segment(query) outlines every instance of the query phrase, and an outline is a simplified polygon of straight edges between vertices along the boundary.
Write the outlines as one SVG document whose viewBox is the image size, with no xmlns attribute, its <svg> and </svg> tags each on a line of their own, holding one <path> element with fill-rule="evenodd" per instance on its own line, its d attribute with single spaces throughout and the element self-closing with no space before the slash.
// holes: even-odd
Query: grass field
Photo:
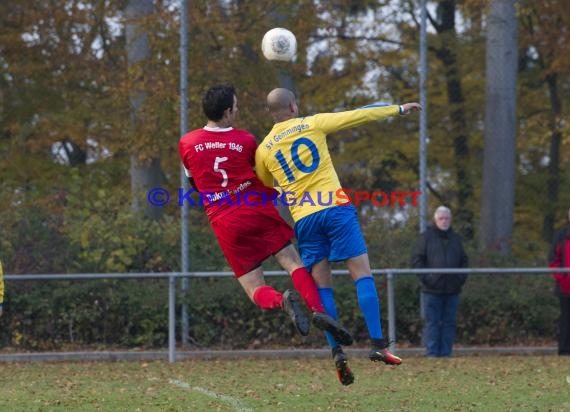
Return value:
<svg viewBox="0 0 570 412">
<path fill-rule="evenodd" d="M 347 388 L 338 384 L 330 359 L 260 360 L 256 359 L 183 361 L 172 364 L 165 362 L 130 362 L 0 363 L 0 411 L 300 411 L 325 411 L 329 410 L 370 411 L 570 411 L 570 357 L 485 356 L 444 359 L 407 358 L 399 368 L 372 363 L 365 359 L 352 359 L 351 365 L 356 377 L 355 383 Z"/>
</svg>

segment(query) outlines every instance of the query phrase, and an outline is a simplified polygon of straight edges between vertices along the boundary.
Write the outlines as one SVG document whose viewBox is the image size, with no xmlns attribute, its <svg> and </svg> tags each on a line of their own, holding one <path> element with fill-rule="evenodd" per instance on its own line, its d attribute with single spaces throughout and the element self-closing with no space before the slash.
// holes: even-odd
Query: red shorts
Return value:
<svg viewBox="0 0 570 412">
<path fill-rule="evenodd" d="M 212 227 L 221 248 L 237 278 L 253 270 L 269 257 L 275 254 L 286 246 L 294 236 L 293 230 L 283 219 L 273 204 L 261 206 L 247 206 L 235 207 L 231 212 L 211 222 Z"/>
</svg>

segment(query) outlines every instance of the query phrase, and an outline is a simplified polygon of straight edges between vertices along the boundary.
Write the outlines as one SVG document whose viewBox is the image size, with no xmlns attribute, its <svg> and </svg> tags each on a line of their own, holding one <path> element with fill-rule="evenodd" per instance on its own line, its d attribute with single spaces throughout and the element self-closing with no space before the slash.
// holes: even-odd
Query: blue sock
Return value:
<svg viewBox="0 0 570 412">
<path fill-rule="evenodd" d="M 329 315 L 336 320 L 338 319 L 337 308 L 334 299 L 333 292 L 333 288 L 318 288 L 319 295 L 326 312 Z M 338 344 L 329 332 L 325 332 L 325 334 L 328 344 L 331 348 L 338 346 Z"/>
<path fill-rule="evenodd" d="M 383 337 L 381 323 L 380 308 L 380 304 L 373 276 L 367 276 L 359 279 L 355 282 L 356 286 L 357 297 L 358 303 L 362 312 L 369 332 L 370 338 L 375 339 L 382 339 Z"/>
</svg>

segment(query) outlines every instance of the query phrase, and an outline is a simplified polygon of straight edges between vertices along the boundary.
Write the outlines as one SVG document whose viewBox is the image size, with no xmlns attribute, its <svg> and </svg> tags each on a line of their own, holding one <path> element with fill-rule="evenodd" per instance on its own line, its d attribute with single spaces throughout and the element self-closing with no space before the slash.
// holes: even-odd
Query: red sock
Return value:
<svg viewBox="0 0 570 412">
<path fill-rule="evenodd" d="M 294 287 L 300 294 L 311 311 L 314 312 L 325 313 L 325 310 L 322 304 L 315 281 L 305 267 L 301 267 L 292 272 L 292 280 Z"/>
<path fill-rule="evenodd" d="M 253 295 L 253 300 L 257 306 L 258 306 L 262 309 L 277 309 L 281 308 L 282 304 L 282 294 L 269 285 L 265 285 L 255 288 Z"/>
</svg>

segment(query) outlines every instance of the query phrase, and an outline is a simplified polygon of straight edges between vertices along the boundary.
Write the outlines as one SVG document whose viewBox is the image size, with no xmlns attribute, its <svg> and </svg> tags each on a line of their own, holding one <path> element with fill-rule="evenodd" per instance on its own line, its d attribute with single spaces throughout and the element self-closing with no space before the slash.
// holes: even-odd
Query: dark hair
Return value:
<svg viewBox="0 0 570 412">
<path fill-rule="evenodd" d="M 236 93 L 233 85 L 227 83 L 210 87 L 203 96 L 202 103 L 203 112 L 209 120 L 216 121 L 221 120 L 226 109 L 232 109 L 234 104 L 234 97 Z"/>
</svg>

